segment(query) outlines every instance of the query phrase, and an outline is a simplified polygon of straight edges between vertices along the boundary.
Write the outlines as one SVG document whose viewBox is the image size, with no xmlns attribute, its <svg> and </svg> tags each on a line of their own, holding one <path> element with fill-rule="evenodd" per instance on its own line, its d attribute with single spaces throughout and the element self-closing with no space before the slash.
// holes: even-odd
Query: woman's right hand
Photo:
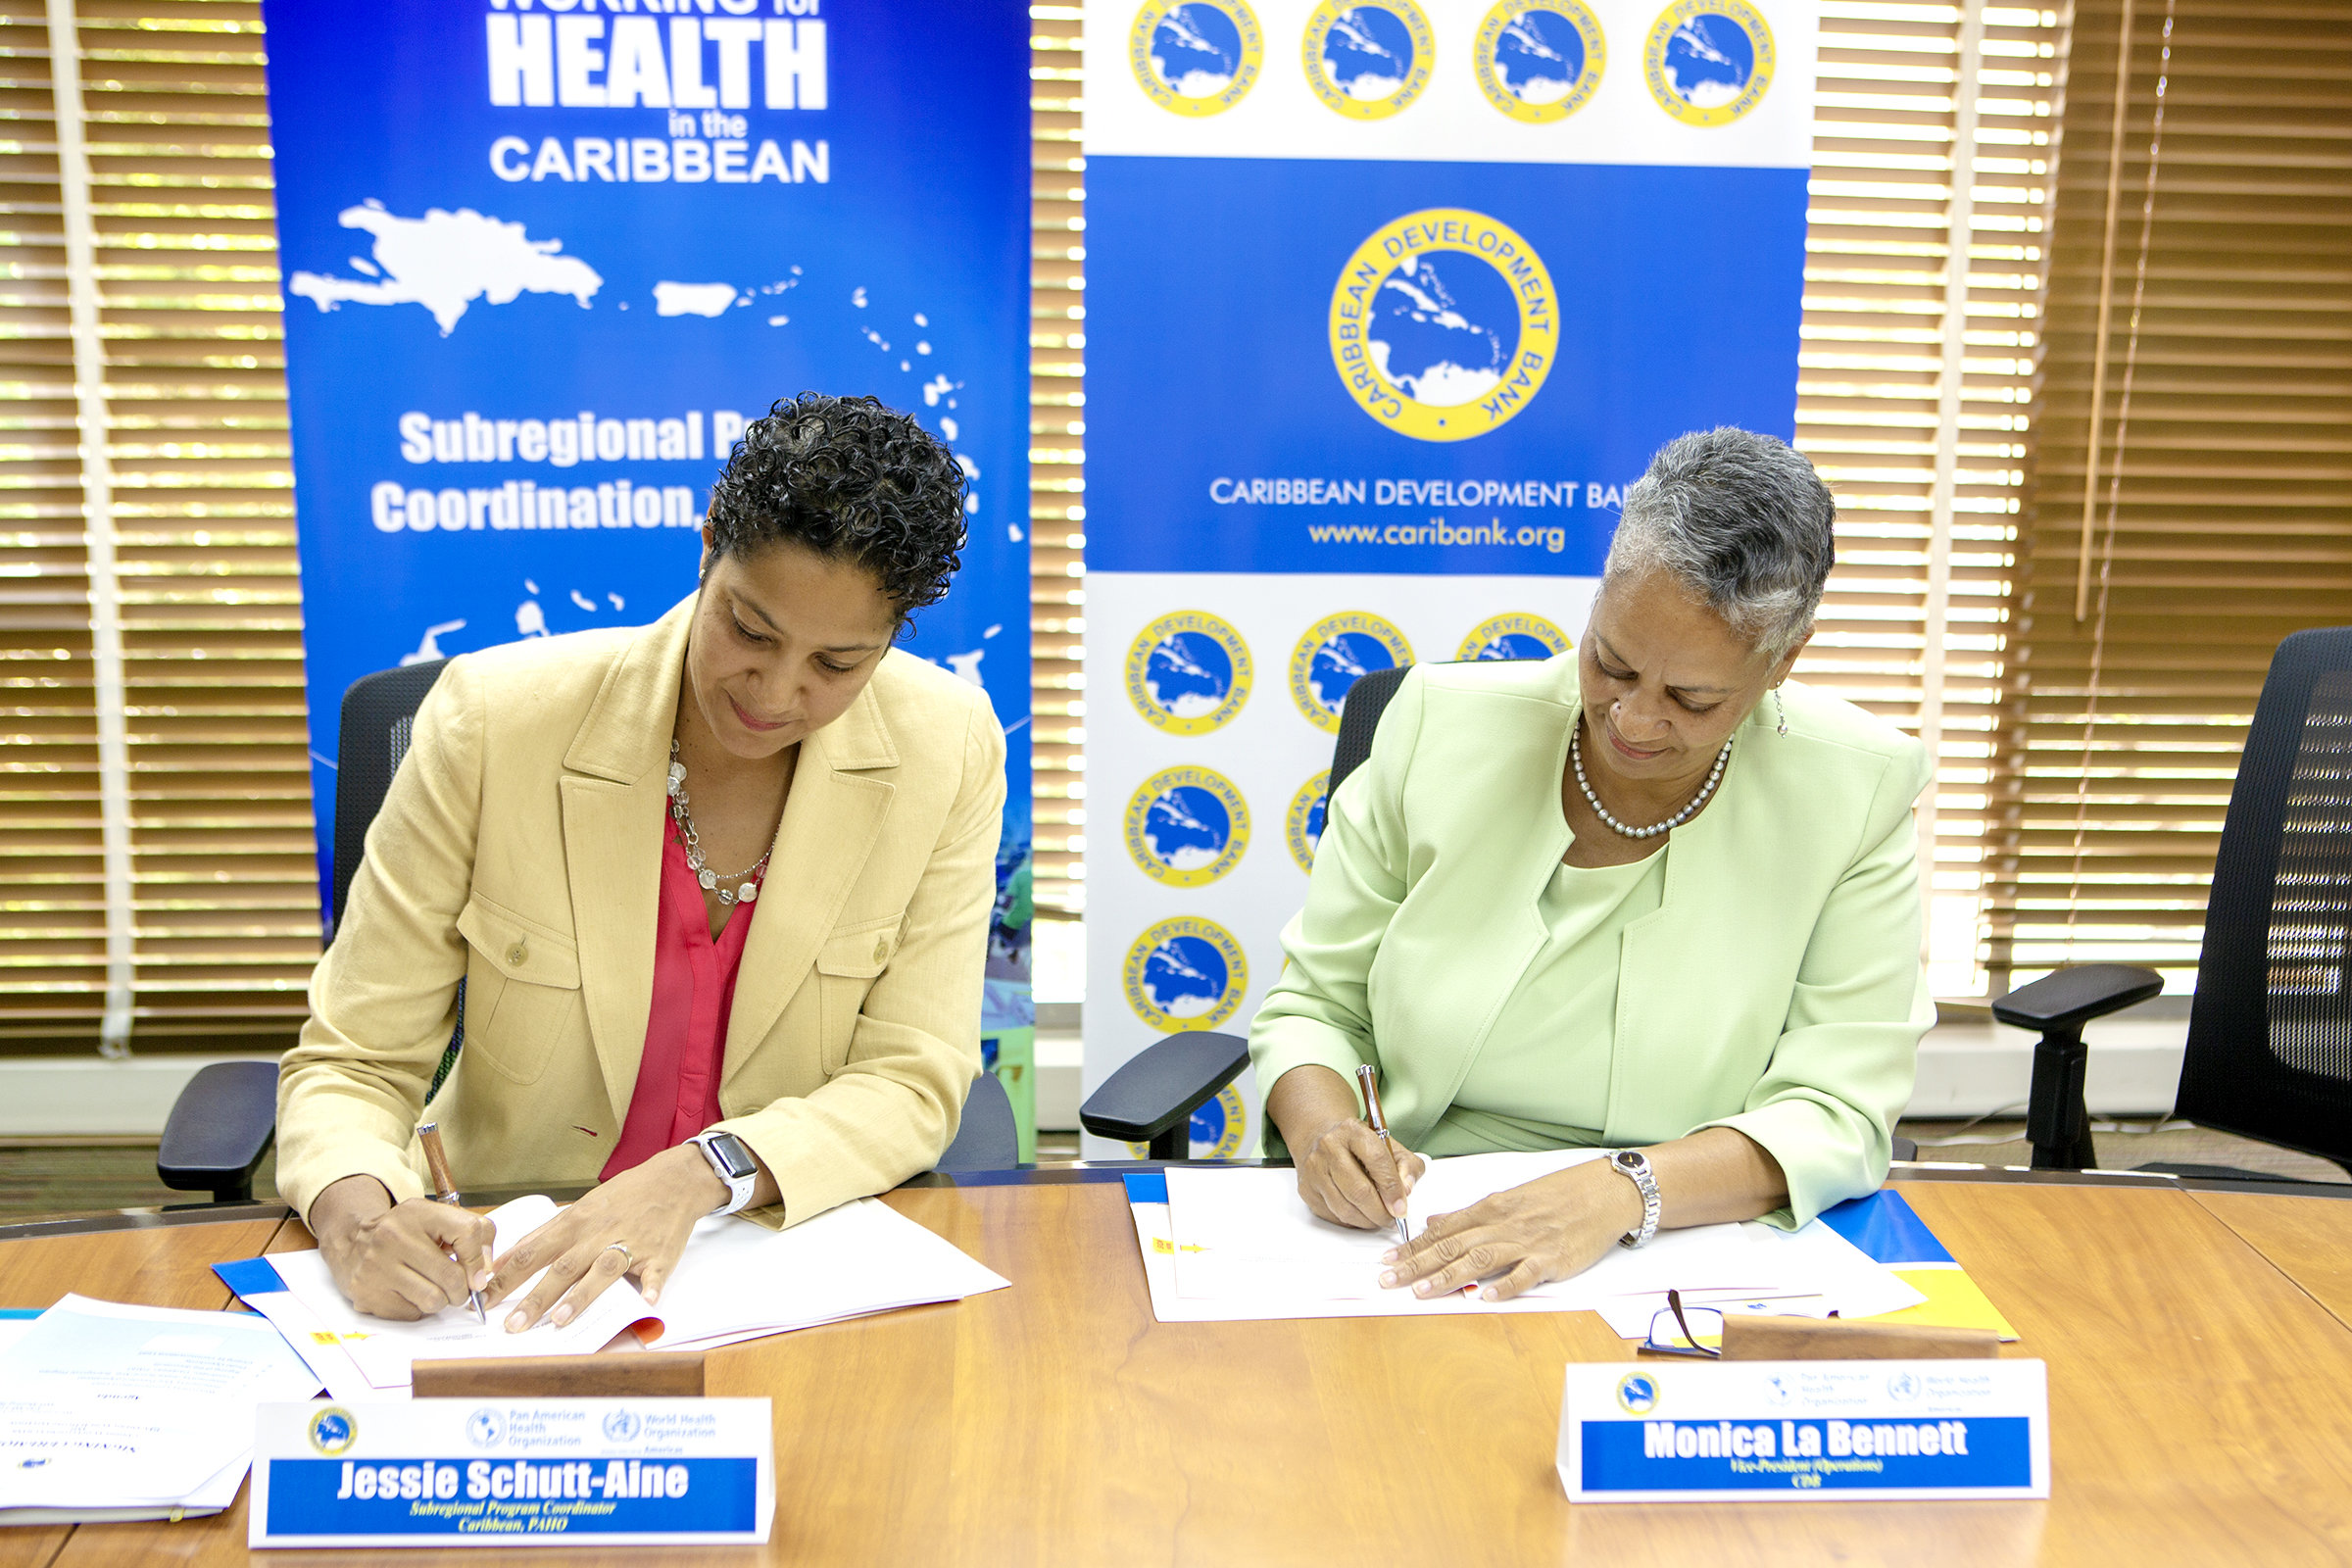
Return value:
<svg viewBox="0 0 2352 1568">
<path fill-rule="evenodd" d="M 383 1185 L 371 1176 L 354 1175 L 332 1183 L 314 1200 L 308 1222 L 334 1279 L 358 1310 L 379 1318 L 406 1321 L 427 1317 L 449 1305 L 466 1301 L 471 1291 L 485 1288 L 490 1280 L 489 1250 L 495 1231 L 488 1219 L 458 1206 L 421 1198 L 395 1204 Z"/>
<path fill-rule="evenodd" d="M 1294 1149 L 1300 1197 L 1318 1217 L 1352 1228 L 1386 1230 L 1405 1216 L 1405 1199 L 1426 1167 L 1426 1161 L 1391 1138 L 1380 1137 L 1361 1119 L 1349 1117 L 1330 1122 L 1301 1152 Z"/>
</svg>

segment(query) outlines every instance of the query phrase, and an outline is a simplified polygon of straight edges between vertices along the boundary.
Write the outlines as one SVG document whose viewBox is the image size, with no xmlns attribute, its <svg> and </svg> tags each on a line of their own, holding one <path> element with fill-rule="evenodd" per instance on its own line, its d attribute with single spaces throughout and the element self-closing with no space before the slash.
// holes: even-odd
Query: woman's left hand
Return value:
<svg viewBox="0 0 2352 1568">
<path fill-rule="evenodd" d="M 1596 1158 L 1492 1196 L 1467 1208 L 1434 1218 L 1410 1244 L 1389 1250 L 1380 1283 L 1389 1288 L 1410 1287 L 1416 1296 L 1433 1298 L 1484 1280 L 1481 1299 L 1506 1300 L 1540 1284 L 1571 1277 L 1593 1265 L 1622 1237 L 1642 1224 L 1642 1206 L 1638 1189 L 1605 1160 Z"/>
<path fill-rule="evenodd" d="M 657 1300 L 662 1286 L 680 1258 L 694 1225 L 726 1200 L 727 1192 L 698 1148 L 690 1144 L 666 1151 L 599 1186 L 493 1261 L 494 1279 L 485 1304 L 493 1304 L 544 1267 L 548 1272 L 508 1315 L 504 1326 L 510 1334 L 527 1329 L 543 1317 L 559 1328 L 578 1316 L 618 1278 L 633 1273 L 649 1305 Z"/>
</svg>

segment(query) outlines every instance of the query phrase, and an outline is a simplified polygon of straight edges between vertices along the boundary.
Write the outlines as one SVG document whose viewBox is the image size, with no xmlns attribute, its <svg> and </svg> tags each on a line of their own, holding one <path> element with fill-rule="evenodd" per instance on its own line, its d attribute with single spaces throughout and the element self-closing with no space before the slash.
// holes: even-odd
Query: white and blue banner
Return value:
<svg viewBox="0 0 2352 1568">
<path fill-rule="evenodd" d="M 870 395 L 916 416 L 958 454 L 970 482 L 970 545 L 950 599 L 918 616 L 910 649 L 986 687 L 1012 739 L 1005 866 L 1024 911 L 1029 825 L 1028 508 L 1029 22 L 1020 0 L 380 0 L 362 6 L 269 0 L 265 8 L 321 882 L 332 843 L 338 703 L 359 675 L 521 638 L 651 621 L 692 588 L 710 486 L 744 422 L 800 390 Z M 1025 913 L 997 956 L 1025 965 Z"/>
<path fill-rule="evenodd" d="M 1413 661 L 1551 657 L 1580 633 L 1623 493 L 1663 441 L 1723 423 L 1792 437 L 1816 58 L 1813 10 L 1780 0 L 1095 0 L 1087 6 L 1089 712 L 1087 1081 L 1090 1088 L 1161 1032 L 1245 1028 L 1281 963 L 1279 929 L 1303 899 L 1341 705 L 1357 675 Z M 1254 1153 L 1255 1094 L 1247 1079 L 1194 1121 L 1197 1153 Z"/>
</svg>

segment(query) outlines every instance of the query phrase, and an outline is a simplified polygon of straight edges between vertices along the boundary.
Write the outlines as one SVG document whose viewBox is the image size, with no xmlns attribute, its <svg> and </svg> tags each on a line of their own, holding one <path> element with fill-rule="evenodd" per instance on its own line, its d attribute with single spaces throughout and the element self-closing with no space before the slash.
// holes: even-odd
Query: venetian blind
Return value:
<svg viewBox="0 0 2352 1568">
<path fill-rule="evenodd" d="M 1032 5 L 1033 203 L 1031 466 L 1033 721 L 1035 898 L 1042 914 L 1073 914 L 1083 909 L 1084 741 L 1083 604 L 1084 494 L 1084 166 L 1080 148 L 1080 10 L 1074 5 Z"/>
<path fill-rule="evenodd" d="M 0 655 L 7 659 L 6 824 L 0 824 L 0 1050 L 86 1049 L 99 1036 L 109 998 L 107 811 L 110 781 L 125 837 L 127 886 L 114 889 L 119 1002 L 137 1048 L 270 1049 L 290 1040 L 319 943 L 259 5 L 243 0 L 83 0 L 58 11 L 77 49 L 86 182 L 52 87 L 49 13 L 27 0 L 0 4 L 1 107 L 14 123 L 0 258 L 10 287 L 0 504 L 8 514 L 0 556 Z M 83 392 L 77 408 L 71 269 L 77 202 L 91 255 Z M 120 685 L 101 668 L 110 602 L 120 615 Z M 102 736 L 120 713 L 122 771 L 109 769 Z"/>
<path fill-rule="evenodd" d="M 2057 12 L 1915 0 L 1834 0 L 1823 7 L 1798 391 L 1797 438 L 1839 499 L 1838 564 L 1800 674 L 1928 739 L 1939 769 L 1920 814 L 1935 847 L 1929 931 L 1930 977 L 1939 997 L 1982 996 L 1988 784 L 2001 681 L 2045 253 L 2046 209 L 2065 44 Z"/>
<path fill-rule="evenodd" d="M 1990 959 L 1996 982 L 2022 983 L 2059 963 L 2106 959 L 2157 965 L 2178 990 L 2191 983 L 2221 820 L 2270 654 L 2291 630 L 2352 621 L 2352 4 L 2344 0 L 2245 4 L 2230 0 L 2081 0 L 2077 7 L 2032 492 L 2021 524 L 2018 608 L 1993 777 L 1999 835 L 1993 867 Z"/>
</svg>

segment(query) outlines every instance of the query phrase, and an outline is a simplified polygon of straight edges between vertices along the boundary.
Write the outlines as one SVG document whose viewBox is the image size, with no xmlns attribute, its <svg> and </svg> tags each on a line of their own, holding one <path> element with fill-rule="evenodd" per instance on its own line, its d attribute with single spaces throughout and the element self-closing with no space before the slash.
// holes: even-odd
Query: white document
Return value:
<svg viewBox="0 0 2352 1568">
<path fill-rule="evenodd" d="M 1779 1311 L 1766 1302 L 1788 1298 L 1793 1310 L 1868 1315 L 1915 1304 L 1925 1297 L 1818 1221 L 1790 1233 L 1755 1221 L 1662 1232 L 1644 1249 L 1613 1250 L 1576 1278 L 1538 1287 L 1510 1302 L 1488 1303 L 1466 1293 L 1433 1301 L 1379 1285 L 1383 1251 L 1396 1244 L 1394 1230 L 1367 1233 L 1315 1218 L 1298 1196 L 1296 1171 L 1276 1167 L 1176 1167 L 1168 1170 L 1167 1291 L 1183 1319 L 1383 1315 L 1470 1310 L 1592 1310 L 1647 1320 L 1674 1288 L 1694 1301 Z M 1408 1201 L 1407 1230 L 1417 1236 L 1433 1217 L 1603 1153 L 1595 1150 L 1487 1154 L 1433 1160 Z M 1155 1239 L 1144 1236 L 1148 1264 Z"/>
<path fill-rule="evenodd" d="M 873 1199 L 846 1204 L 779 1233 L 732 1215 L 700 1221 L 655 1310 L 626 1279 L 613 1284 L 579 1317 L 559 1329 L 543 1321 L 516 1335 L 504 1330 L 504 1315 L 528 1288 L 514 1290 L 480 1323 L 463 1302 L 418 1322 L 388 1321 L 364 1314 L 351 1304 L 316 1251 L 275 1254 L 267 1259 L 283 1290 L 255 1292 L 228 1275 L 253 1307 L 278 1325 L 339 1400 L 402 1396 L 416 1359 L 592 1353 L 618 1340 L 625 1349 L 638 1340 L 662 1349 L 704 1349 L 799 1328 L 1005 1288 L 1009 1283 L 948 1242 Z M 493 1211 L 501 1251 L 559 1212 L 552 1200 L 533 1196 Z"/>
<path fill-rule="evenodd" d="M 0 1356 L 0 1525 L 215 1513 L 232 1501 L 250 1464 L 253 1412 L 263 1402 L 308 1399 L 319 1384 L 268 1322 L 240 1314 L 133 1306 L 69 1296 L 31 1324 Z"/>
</svg>

